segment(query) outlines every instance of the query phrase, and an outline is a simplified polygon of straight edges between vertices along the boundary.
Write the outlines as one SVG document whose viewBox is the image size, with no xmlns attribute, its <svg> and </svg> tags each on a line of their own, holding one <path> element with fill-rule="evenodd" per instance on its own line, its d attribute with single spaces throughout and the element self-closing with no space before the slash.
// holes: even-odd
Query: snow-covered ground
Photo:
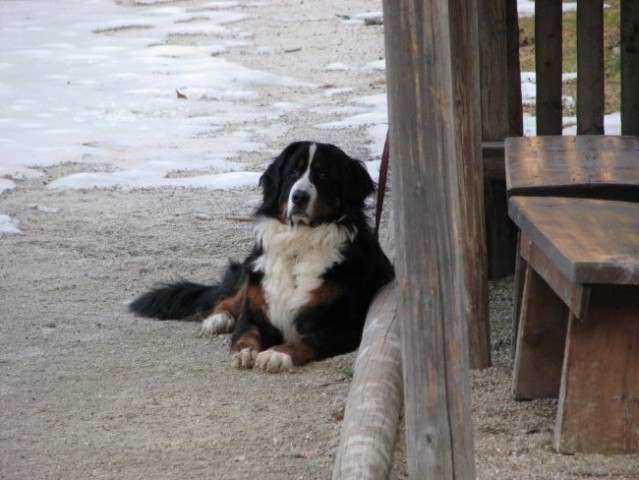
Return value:
<svg viewBox="0 0 639 480">
<path fill-rule="evenodd" d="M 0 5 L 0 192 L 16 187 L 14 180 L 41 176 L 38 168 L 67 163 L 104 164 L 103 171 L 76 172 L 53 181 L 48 188 L 137 188 L 182 187 L 224 189 L 255 185 L 260 174 L 241 162 L 241 155 L 252 152 L 276 153 L 270 150 L 265 139 L 285 135 L 288 129 L 284 115 L 301 108 L 304 102 L 269 102 L 258 94 L 257 86 L 302 91 L 310 98 L 342 93 L 348 89 L 320 90 L 318 85 L 289 76 L 253 69 L 224 59 L 229 48 L 247 44 L 268 53 L 269 46 L 256 44 L 252 32 L 241 29 L 241 21 L 266 2 L 213 2 L 205 4 L 169 3 L 158 0 L 134 0 L 135 7 L 119 5 L 110 0 L 69 0 L 62 3 L 43 0 L 4 1 Z M 318 124 L 317 128 L 340 129 L 366 126 L 373 151 L 381 151 L 387 123 L 385 94 L 354 99 L 358 106 L 345 108 L 338 120 Z M 522 74 L 522 86 L 525 102 L 534 102 L 534 74 Z M 14 221 L 0 218 L 0 234 L 19 231 Z M 167 39 L 198 34 L 197 44 L 174 44 Z M 619 115 L 607 116 L 606 133 L 618 132 Z M 535 2 L 519 0 L 520 15 L 530 15 Z M 326 71 L 348 71 L 351 67 L 337 61 L 324 67 Z M 525 116 L 525 134 L 535 135 L 535 118 Z M 371 61 L 366 68 L 384 70 L 383 60 Z M 370 12 L 344 20 L 361 24 Z M 574 4 L 565 4 L 564 9 L 574 9 Z M 573 133 L 575 127 L 568 127 L 565 133 Z"/>
</svg>

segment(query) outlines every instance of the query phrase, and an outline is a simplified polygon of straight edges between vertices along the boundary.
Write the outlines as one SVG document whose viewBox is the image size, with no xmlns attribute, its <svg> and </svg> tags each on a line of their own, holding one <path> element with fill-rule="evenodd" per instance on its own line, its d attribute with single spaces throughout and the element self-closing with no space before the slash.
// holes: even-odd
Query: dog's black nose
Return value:
<svg viewBox="0 0 639 480">
<path fill-rule="evenodd" d="M 310 199 L 310 194 L 307 192 L 303 190 L 298 190 L 293 192 L 292 199 L 293 204 L 298 207 L 303 207 L 307 205 Z"/>
</svg>

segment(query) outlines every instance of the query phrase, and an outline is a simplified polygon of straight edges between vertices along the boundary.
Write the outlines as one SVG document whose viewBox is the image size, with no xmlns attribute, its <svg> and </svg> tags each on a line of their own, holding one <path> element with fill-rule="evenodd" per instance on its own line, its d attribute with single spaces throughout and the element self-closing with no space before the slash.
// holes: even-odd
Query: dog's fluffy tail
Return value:
<svg viewBox="0 0 639 480">
<path fill-rule="evenodd" d="M 161 320 L 200 320 L 210 314 L 221 300 L 235 294 L 239 289 L 244 279 L 243 267 L 238 262 L 231 262 L 227 268 L 221 282 L 217 285 L 208 286 L 184 280 L 162 285 L 138 296 L 129 305 L 129 310 L 139 316 L 153 318 Z"/>
</svg>

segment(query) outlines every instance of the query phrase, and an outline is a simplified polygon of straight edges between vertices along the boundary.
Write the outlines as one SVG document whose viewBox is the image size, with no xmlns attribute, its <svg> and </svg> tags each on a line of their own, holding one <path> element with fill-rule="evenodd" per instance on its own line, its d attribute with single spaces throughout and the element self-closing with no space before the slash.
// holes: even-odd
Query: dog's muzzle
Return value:
<svg viewBox="0 0 639 480">
<path fill-rule="evenodd" d="M 288 200 L 287 217 L 287 222 L 291 225 L 296 225 L 300 223 L 310 224 L 311 212 L 310 213 L 311 195 L 307 190 L 300 189 L 296 189 L 291 192 Z"/>
</svg>

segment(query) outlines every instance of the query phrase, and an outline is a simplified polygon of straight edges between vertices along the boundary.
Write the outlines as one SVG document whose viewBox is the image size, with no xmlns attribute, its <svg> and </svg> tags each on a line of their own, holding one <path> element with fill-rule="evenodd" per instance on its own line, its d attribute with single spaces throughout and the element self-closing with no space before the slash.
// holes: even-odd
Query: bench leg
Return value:
<svg viewBox="0 0 639 480">
<path fill-rule="evenodd" d="M 513 392 L 515 399 L 522 400 L 558 396 L 559 391 L 569 309 L 530 265 L 526 267 L 514 365 Z"/>
<path fill-rule="evenodd" d="M 564 453 L 584 452 L 611 453 L 639 453 L 639 286 L 598 286 L 592 290 L 589 310 L 581 322 L 570 315 L 555 434 L 555 450 Z"/>
<path fill-rule="evenodd" d="M 512 321 L 511 344 L 511 351 L 513 360 L 515 356 L 521 311 L 527 262 L 520 254 L 521 241 L 518 238 L 515 270 L 513 284 L 513 314 Z"/>
</svg>

